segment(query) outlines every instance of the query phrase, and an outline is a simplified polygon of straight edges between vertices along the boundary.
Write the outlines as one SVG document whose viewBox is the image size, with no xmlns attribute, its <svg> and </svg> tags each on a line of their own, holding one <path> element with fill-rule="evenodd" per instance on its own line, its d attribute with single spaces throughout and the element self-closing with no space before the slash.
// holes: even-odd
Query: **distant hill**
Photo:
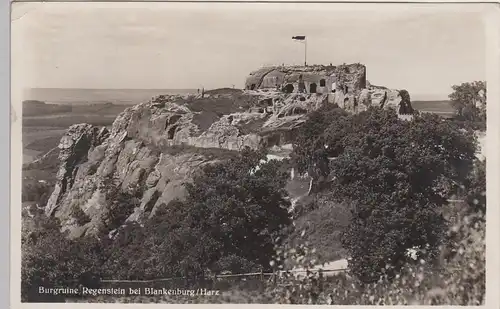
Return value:
<svg viewBox="0 0 500 309">
<path fill-rule="evenodd" d="M 39 100 L 48 103 L 57 104 L 85 105 L 98 103 L 100 104 L 110 102 L 117 105 L 133 105 L 150 100 L 152 97 L 163 94 L 180 94 L 197 93 L 197 89 L 89 89 L 55 88 L 35 88 L 28 89 L 24 95 L 24 99 L 28 100 Z"/>
<path fill-rule="evenodd" d="M 420 111 L 424 111 L 442 113 L 454 113 L 454 109 L 451 105 L 451 101 L 447 100 L 433 100 L 431 101 L 412 101 L 411 103 L 413 108 L 414 108 Z"/>
<path fill-rule="evenodd" d="M 53 114 L 68 113 L 72 112 L 72 107 L 63 105 L 47 104 L 44 102 L 36 100 L 27 100 L 23 102 L 23 116 L 33 116 L 48 115 Z"/>
<path fill-rule="evenodd" d="M 76 115 L 88 114 L 105 115 L 117 115 L 129 106 L 125 105 L 119 105 L 111 103 L 111 102 L 95 103 L 84 105 L 55 104 L 48 104 L 44 102 L 36 100 L 27 100 L 23 102 L 23 117 L 32 117 L 52 115 L 69 115 L 67 114 Z"/>
</svg>

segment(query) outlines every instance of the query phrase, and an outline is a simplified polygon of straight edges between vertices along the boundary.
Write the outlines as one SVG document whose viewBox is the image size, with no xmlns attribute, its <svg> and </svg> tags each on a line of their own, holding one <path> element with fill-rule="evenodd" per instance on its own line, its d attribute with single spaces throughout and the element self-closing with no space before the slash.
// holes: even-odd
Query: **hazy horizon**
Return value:
<svg viewBox="0 0 500 309">
<path fill-rule="evenodd" d="M 22 76 L 23 88 L 118 90 L 132 89 L 145 90 L 215 88 L 233 87 L 242 88 L 247 74 L 262 66 L 282 64 L 302 64 L 304 59 L 303 45 L 291 40 L 292 35 L 306 35 L 308 39 L 308 64 L 324 64 L 361 63 L 367 66 L 367 80 L 374 84 L 396 89 L 407 89 L 413 100 L 447 100 L 453 84 L 485 79 L 485 37 L 481 5 L 386 4 L 369 5 L 311 4 L 248 4 L 154 3 L 87 3 L 14 3 L 12 13 L 12 26 L 13 50 L 22 50 L 22 53 L 13 53 L 13 66 Z"/>
</svg>

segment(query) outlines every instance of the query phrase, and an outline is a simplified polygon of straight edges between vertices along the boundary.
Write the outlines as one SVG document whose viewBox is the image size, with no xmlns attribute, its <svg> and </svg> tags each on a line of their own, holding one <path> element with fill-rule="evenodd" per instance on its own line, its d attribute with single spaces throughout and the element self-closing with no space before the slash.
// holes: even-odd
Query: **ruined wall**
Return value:
<svg viewBox="0 0 500 309">
<path fill-rule="evenodd" d="M 280 66 L 263 68 L 253 72 L 247 78 L 245 84 L 245 89 L 249 90 L 266 89 L 275 89 L 287 93 L 295 93 L 299 92 L 308 93 L 321 93 L 323 94 L 336 92 L 340 90 L 346 93 L 359 94 L 360 90 L 366 87 L 366 66 L 359 64 L 344 64 L 346 65 L 334 66 L 313 65 L 309 66 Z"/>
</svg>

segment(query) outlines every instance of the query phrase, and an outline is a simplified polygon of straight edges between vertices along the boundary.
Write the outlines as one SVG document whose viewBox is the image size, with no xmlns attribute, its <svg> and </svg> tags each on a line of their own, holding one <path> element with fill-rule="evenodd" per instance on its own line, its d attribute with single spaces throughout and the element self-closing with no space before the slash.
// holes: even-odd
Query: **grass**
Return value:
<svg viewBox="0 0 500 309">
<path fill-rule="evenodd" d="M 306 209 L 298 217 L 295 221 L 295 229 L 287 238 L 286 243 L 289 247 L 293 247 L 302 242 L 308 242 L 310 246 L 316 249 L 318 263 L 335 261 L 346 257 L 346 252 L 342 247 L 340 236 L 349 223 L 350 215 L 350 211 L 348 205 L 342 205 L 329 201 L 325 194 L 317 194 L 314 196 L 308 197 L 301 204 L 295 207 Z M 304 231 L 304 236 L 301 235 Z"/>
<path fill-rule="evenodd" d="M 238 151 L 224 149 L 218 148 L 203 148 L 185 145 L 175 145 L 173 146 L 169 146 L 159 150 L 162 154 L 163 153 L 171 155 L 188 154 L 198 154 L 203 156 L 210 160 L 218 159 L 223 160 L 233 158 L 239 155 Z"/>
<path fill-rule="evenodd" d="M 264 124 L 268 119 L 267 116 L 266 118 L 262 118 L 251 121 L 238 126 L 240 130 L 241 133 L 245 135 L 247 134 L 259 132 Z"/>
<path fill-rule="evenodd" d="M 212 124 L 220 119 L 220 117 L 216 112 L 206 111 L 201 111 L 200 113 L 196 114 L 194 114 L 192 122 L 198 126 L 201 131 L 205 131 L 209 129 Z"/>
<path fill-rule="evenodd" d="M 179 103 L 187 105 L 189 109 L 195 112 L 209 112 L 217 114 L 219 117 L 223 115 L 233 113 L 245 111 L 249 108 L 258 104 L 258 98 L 248 95 L 241 93 L 242 94 L 237 94 L 230 97 L 210 98 L 200 98 L 185 102 L 177 102 Z"/>
<path fill-rule="evenodd" d="M 26 149 L 29 149 L 39 151 L 44 153 L 44 154 L 49 151 L 55 147 L 57 147 L 63 135 L 61 134 L 62 135 L 52 136 L 46 137 L 32 142 L 25 146 Z"/>
</svg>

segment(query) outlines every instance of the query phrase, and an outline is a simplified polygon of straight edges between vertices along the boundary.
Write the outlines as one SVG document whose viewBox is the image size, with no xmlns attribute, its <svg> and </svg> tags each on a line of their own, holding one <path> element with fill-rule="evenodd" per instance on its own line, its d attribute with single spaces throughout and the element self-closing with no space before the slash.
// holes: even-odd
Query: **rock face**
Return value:
<svg viewBox="0 0 500 309">
<path fill-rule="evenodd" d="M 139 221 L 154 214 L 159 207 L 167 207 L 171 201 L 184 195 L 184 183 L 189 181 L 197 170 L 204 165 L 235 154 L 245 146 L 252 148 L 282 146 L 291 142 L 297 130 L 306 119 L 308 114 L 326 104 L 336 104 L 352 112 L 359 112 L 371 106 L 387 108 L 411 109 L 409 94 L 405 91 L 399 91 L 370 85 L 366 80 L 366 70 L 363 65 L 356 65 L 266 68 L 252 73 L 247 80 L 247 90 L 223 89 L 208 91 L 196 96 L 158 96 L 147 102 L 128 108 L 116 118 L 110 131 L 85 124 L 72 125 L 59 143 L 59 159 L 61 163 L 57 177 L 57 183 L 45 209 L 46 214 L 60 218 L 64 229 L 74 237 L 106 231 L 113 196 L 109 196 L 110 188 L 137 196 L 139 203 L 126 210 L 128 221 Z"/>
<path fill-rule="evenodd" d="M 70 127 L 62 138 L 59 145 L 59 159 L 61 162 L 56 178 L 57 182 L 53 193 L 49 199 L 45 210 L 48 215 L 53 214 L 56 209 L 61 198 L 72 188 L 81 163 L 87 160 L 89 152 L 99 145 L 107 138 L 108 132 L 106 128 L 100 129 L 91 125 L 85 124 L 78 124 Z"/>
</svg>

